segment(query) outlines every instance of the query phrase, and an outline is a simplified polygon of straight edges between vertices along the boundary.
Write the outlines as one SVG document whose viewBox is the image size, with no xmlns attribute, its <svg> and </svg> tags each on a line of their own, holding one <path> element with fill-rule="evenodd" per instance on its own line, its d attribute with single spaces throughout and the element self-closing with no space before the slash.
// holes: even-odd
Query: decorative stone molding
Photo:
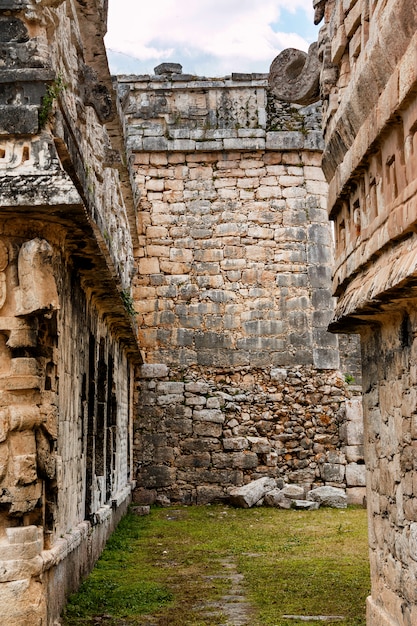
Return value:
<svg viewBox="0 0 417 626">
<path fill-rule="evenodd" d="M 0 382 L 1 391 L 0 402 L 2 418 L 2 445 L 5 459 L 1 473 L 1 503 L 9 505 L 9 514 L 19 517 L 33 510 L 38 504 L 42 489 L 37 468 L 42 467 L 50 479 L 54 477 L 54 463 L 47 431 L 38 433 L 50 409 L 31 404 L 42 388 L 45 375 L 43 360 L 33 356 L 15 356 L 14 350 L 26 348 L 36 348 L 39 323 L 36 316 L 55 312 L 58 307 L 58 295 L 51 265 L 52 249 L 46 240 L 35 239 L 21 244 L 18 255 L 7 251 L 13 247 L 5 240 L 1 240 L 3 287 L 2 306 L 0 310 L 0 332 L 9 336 L 4 345 L 4 358 L 9 364 L 9 370 L 3 371 Z M 22 322 L 16 329 L 16 317 Z M 41 449 L 39 459 L 38 442 Z M 4 309 L 7 317 L 1 315 Z M 11 261 L 5 265 L 10 255 Z M 43 403 L 39 395 L 38 403 Z M 16 399 L 13 392 L 18 392 Z"/>
<path fill-rule="evenodd" d="M 83 89 L 83 98 L 86 106 L 92 106 L 96 112 L 99 120 L 103 124 L 114 119 L 115 113 L 111 96 L 107 87 L 107 86 L 99 81 L 96 71 L 92 68 L 84 64 L 82 67 L 81 78 Z"/>
<path fill-rule="evenodd" d="M 274 60 L 271 65 L 269 73 L 269 86 L 273 94 L 277 99 L 299 104 L 306 105 L 316 102 L 319 98 L 319 84 L 320 68 L 317 49 L 317 43 L 313 43 L 310 47 L 308 53 L 293 48 L 289 48 L 281 52 Z"/>
</svg>

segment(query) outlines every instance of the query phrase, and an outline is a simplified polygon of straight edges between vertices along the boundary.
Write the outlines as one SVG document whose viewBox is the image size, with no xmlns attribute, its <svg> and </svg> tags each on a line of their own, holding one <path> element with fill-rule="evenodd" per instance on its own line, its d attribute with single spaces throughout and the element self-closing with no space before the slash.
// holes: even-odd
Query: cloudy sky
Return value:
<svg viewBox="0 0 417 626">
<path fill-rule="evenodd" d="M 312 0 L 146 0 L 109 0 L 108 32 L 105 40 L 108 51 L 110 69 L 113 74 L 136 74 L 153 73 L 154 67 L 163 62 L 174 62 L 183 64 L 183 72 L 203 76 L 224 76 L 234 72 L 268 72 L 271 62 L 282 49 L 292 47 L 307 50 L 310 43 L 317 39 L 317 28 L 313 24 Z"/>
</svg>

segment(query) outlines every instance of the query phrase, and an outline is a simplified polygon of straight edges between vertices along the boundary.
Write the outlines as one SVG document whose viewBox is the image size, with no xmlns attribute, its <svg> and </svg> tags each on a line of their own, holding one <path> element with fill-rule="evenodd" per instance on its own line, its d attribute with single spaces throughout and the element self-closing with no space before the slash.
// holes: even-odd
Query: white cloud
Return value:
<svg viewBox="0 0 417 626">
<path fill-rule="evenodd" d="M 285 47 L 308 48 L 309 42 L 305 35 L 301 35 L 297 26 L 303 21 L 308 24 L 313 22 L 312 0 L 213 0 L 200 0 L 191 4 L 189 0 L 152 0 L 146 3 L 135 0 L 109 0 L 109 26 L 106 41 L 108 49 L 137 59 L 138 73 L 145 71 L 152 72 L 154 65 L 164 61 L 179 62 L 184 65 L 184 72 L 203 74 L 220 75 L 234 71 L 267 71 L 272 60 Z M 294 32 L 284 32 L 280 20 L 285 13 L 285 28 Z M 122 63 L 123 56 L 118 55 L 118 64 Z M 110 61 L 116 56 L 109 54 Z"/>
</svg>

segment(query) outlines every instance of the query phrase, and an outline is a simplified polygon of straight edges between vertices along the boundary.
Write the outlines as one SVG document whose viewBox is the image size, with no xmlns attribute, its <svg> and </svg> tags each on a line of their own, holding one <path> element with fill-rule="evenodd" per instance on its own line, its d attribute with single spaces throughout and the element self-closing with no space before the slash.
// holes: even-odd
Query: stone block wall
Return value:
<svg viewBox="0 0 417 626">
<path fill-rule="evenodd" d="M 265 367 L 190 367 L 185 370 L 150 364 L 142 366 L 138 400 L 139 411 L 135 426 L 135 453 L 138 486 L 133 497 L 140 503 L 177 502 L 204 504 L 209 502 L 227 500 L 231 488 L 261 477 L 266 476 L 301 485 L 306 489 L 323 484 L 346 488 L 350 503 L 364 504 L 364 478 L 361 397 L 355 396 L 347 400 L 346 386 L 340 371 L 316 370 L 313 366 Z"/>
<path fill-rule="evenodd" d="M 142 242 L 134 291 L 141 344 L 145 360 L 180 365 L 255 365 L 259 366 L 295 364 L 337 368 L 338 364 L 337 338 L 325 331 L 332 309 L 332 302 L 328 285 L 330 275 L 331 235 L 321 203 L 325 192 L 318 154 L 291 152 L 216 152 L 210 153 L 136 153 L 135 158 L 136 183 L 141 193 L 139 224 Z"/>
<path fill-rule="evenodd" d="M 50 623 L 61 613 L 67 593 L 76 589 L 95 561 L 108 535 L 124 511 L 129 501 L 132 457 L 130 433 L 132 406 L 132 370 L 129 379 L 125 373 L 131 369 L 126 353 L 111 334 L 100 313 L 77 283 L 70 263 L 55 240 L 60 230 L 56 225 L 42 226 L 47 240 L 21 238 L 28 226 L 20 218 L 14 218 L 12 223 L 1 227 L 0 246 L 2 257 L 2 305 L 0 315 L 0 351 L 2 364 L 0 384 L 1 438 L 1 482 L 2 572 L 0 580 L 1 593 L 15 598 L 3 611 L 3 624 Z M 79 558 L 89 544 L 89 557 Z M 113 513 L 113 501 L 119 504 Z"/>
<path fill-rule="evenodd" d="M 367 390 L 364 396 L 364 413 L 367 471 L 370 558 L 372 578 L 372 596 L 368 600 L 368 620 L 370 624 L 401 624 L 412 625 L 417 619 L 417 601 L 414 581 L 417 573 L 416 543 L 417 517 L 415 482 L 416 478 L 415 450 L 416 434 L 416 409 L 415 344 L 414 334 L 416 325 L 414 300 L 408 313 L 391 313 L 379 328 L 371 328 L 363 335 L 364 349 L 364 384 Z M 402 327 L 408 326 L 408 331 L 401 336 L 397 330 Z"/>
<path fill-rule="evenodd" d="M 371 626 L 411 626 L 417 622 L 415 531 L 414 481 L 415 469 L 415 337 L 416 323 L 415 260 L 416 256 L 417 88 L 417 6 L 413 0 L 375 0 L 371 2 L 317 2 L 318 21 L 323 16 L 326 22 L 320 32 L 322 67 L 321 86 L 324 103 L 325 141 L 323 169 L 329 184 L 328 213 L 335 223 L 335 264 L 333 288 L 338 300 L 331 328 L 337 332 L 360 332 L 363 361 L 364 417 L 372 591 L 367 603 L 367 623 Z"/>
<path fill-rule="evenodd" d="M 345 445 L 356 445 L 338 431 L 345 420 L 345 400 L 350 396 L 339 368 L 338 338 L 325 330 L 334 310 L 330 289 L 332 237 L 326 214 L 326 187 L 321 168 L 321 136 L 318 104 L 299 107 L 272 98 L 265 75 L 239 75 L 213 80 L 179 74 L 117 78 L 124 118 L 126 139 L 139 205 L 139 243 L 134 293 L 143 361 L 138 391 L 139 412 L 135 425 L 136 500 L 143 502 L 152 501 L 208 502 L 226 498 L 230 489 L 265 474 L 309 486 L 326 483 L 347 486 Z M 349 477 L 352 498 L 364 500 L 363 472 L 358 446 Z"/>
<path fill-rule="evenodd" d="M 132 426 L 134 365 L 140 362 L 134 320 L 129 307 L 137 237 L 132 193 L 128 191 L 129 175 L 123 164 L 120 128 L 102 39 L 106 21 L 105 3 L 93 0 L 81 4 L 63 1 L 40 3 L 27 0 L 5 0 L 0 7 L 1 46 L 0 135 L 0 577 L 0 606 L 3 626 L 53 626 L 67 598 L 93 566 L 109 534 L 129 504 L 132 487 Z"/>
</svg>

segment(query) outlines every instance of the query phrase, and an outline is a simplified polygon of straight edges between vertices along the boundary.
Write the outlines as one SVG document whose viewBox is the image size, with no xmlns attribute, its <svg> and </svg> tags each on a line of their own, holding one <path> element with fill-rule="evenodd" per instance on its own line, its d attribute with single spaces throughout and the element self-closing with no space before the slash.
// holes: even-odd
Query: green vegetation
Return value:
<svg viewBox="0 0 417 626">
<path fill-rule="evenodd" d="M 344 378 L 346 383 L 349 384 L 353 384 L 355 383 L 355 379 L 354 376 L 348 373 L 344 375 Z"/>
<path fill-rule="evenodd" d="M 121 296 L 123 303 L 124 306 L 128 314 L 133 317 L 137 314 L 134 307 L 134 302 L 133 298 L 128 289 L 124 289 L 126 290 L 121 291 Z"/>
<path fill-rule="evenodd" d="M 39 126 L 40 129 L 44 128 L 52 111 L 54 102 L 58 99 L 59 95 L 65 90 L 66 86 L 63 80 L 61 75 L 58 75 L 56 79 L 47 87 L 46 92 L 42 99 L 42 104 L 38 114 Z"/>
<path fill-rule="evenodd" d="M 282 615 L 344 615 L 345 619 L 336 623 L 343 626 L 365 626 L 365 598 L 369 592 L 369 581 L 366 521 L 366 511 L 357 507 L 345 510 L 327 509 L 309 512 L 263 508 L 244 510 L 215 505 L 202 507 L 153 508 L 150 516 L 140 518 L 130 513 L 119 525 L 91 576 L 70 600 L 65 613 L 65 626 L 85 626 L 99 623 L 108 626 L 156 625 L 161 626 L 213 626 L 228 622 L 221 613 L 222 597 L 231 593 L 231 582 L 225 574 L 224 562 L 232 563 L 244 577 L 245 594 L 255 610 L 250 622 L 252 626 L 314 626 L 318 623 L 284 619 Z M 213 602 L 217 608 L 209 614 L 203 607 Z"/>
</svg>

